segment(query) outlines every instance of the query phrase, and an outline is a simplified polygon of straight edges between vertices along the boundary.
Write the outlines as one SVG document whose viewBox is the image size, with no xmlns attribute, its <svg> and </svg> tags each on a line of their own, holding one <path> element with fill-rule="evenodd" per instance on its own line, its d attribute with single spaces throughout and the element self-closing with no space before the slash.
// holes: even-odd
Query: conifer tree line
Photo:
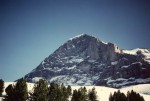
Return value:
<svg viewBox="0 0 150 101">
<path fill-rule="evenodd" d="M 97 93 L 94 87 L 88 91 L 87 91 L 86 87 L 81 87 L 72 91 L 72 90 L 71 86 L 67 86 L 67 87 L 62 84 L 58 84 L 54 82 L 50 83 L 50 85 L 48 85 L 47 81 L 42 79 L 34 85 L 32 92 L 28 92 L 27 85 L 26 81 L 23 78 L 18 80 L 17 81 L 14 85 L 10 84 L 5 90 L 6 94 L 4 97 L 4 101 L 99 101 L 97 98 Z M 116 91 L 118 92 L 114 92 L 114 94 L 110 94 L 109 99 L 109 101 L 145 101 L 143 97 L 138 93 L 134 92 L 133 90 L 130 92 L 128 91 L 126 96 L 125 94 L 120 92 L 120 90 Z M 0 79 L 0 94 L 2 97 L 2 93 L 4 88 L 4 81 Z"/>
<path fill-rule="evenodd" d="M 88 91 L 88 93 L 86 87 L 82 87 L 77 90 L 75 89 L 73 92 L 72 98 L 71 101 L 98 101 L 97 98 L 97 93 L 96 95 L 97 91 L 96 93 L 95 88 L 91 88 L 93 89 Z"/>
<path fill-rule="evenodd" d="M 82 87 L 77 90 L 74 90 L 72 95 L 72 90 L 71 86 L 67 86 L 67 87 L 62 84 L 58 84 L 54 82 L 50 83 L 49 87 L 47 81 L 42 79 L 34 85 L 33 90 L 32 92 L 28 92 L 27 85 L 26 81 L 22 78 L 17 81 L 16 84 L 13 85 L 11 84 L 5 89 L 6 95 L 4 99 L 4 101 L 98 101 L 96 93 L 95 88 L 94 88 L 88 92 L 86 88 L 87 87 Z M 96 98 L 91 98 L 94 97 Z M 77 98 L 79 99 L 76 99 Z"/>
<path fill-rule="evenodd" d="M 126 96 L 125 94 L 120 92 L 120 90 L 116 91 L 118 92 L 114 92 L 113 96 L 112 94 L 110 94 L 109 99 L 109 101 L 145 101 L 143 97 L 141 96 L 140 95 L 140 94 L 133 91 L 133 90 L 130 92 L 128 91 Z"/>
</svg>

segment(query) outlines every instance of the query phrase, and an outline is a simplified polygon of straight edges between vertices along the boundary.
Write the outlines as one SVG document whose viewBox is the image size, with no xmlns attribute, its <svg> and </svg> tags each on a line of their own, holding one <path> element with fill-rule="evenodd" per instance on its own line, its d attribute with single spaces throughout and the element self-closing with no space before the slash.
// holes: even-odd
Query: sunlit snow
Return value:
<svg viewBox="0 0 150 101">
<path fill-rule="evenodd" d="M 144 97 L 145 101 L 150 101 L 150 84 L 138 84 L 140 85 L 131 86 L 119 89 L 121 92 L 125 92 L 123 93 L 127 94 L 127 90 L 128 91 L 134 90 L 135 91 Z M 118 90 L 118 89 L 112 88 L 101 86 L 85 86 L 87 88 L 87 92 L 89 89 L 93 89 L 91 88 L 95 87 L 96 93 L 97 91 L 98 99 L 100 101 L 109 101 L 109 97 L 110 93 L 113 93 Z M 32 91 L 34 86 L 34 83 L 27 83 L 28 87 L 28 91 Z M 82 86 L 71 86 L 72 90 L 79 89 L 80 87 L 84 87 Z M 14 84 L 14 82 L 5 82 L 5 88 L 10 84 Z M 2 101 L 1 99 L 0 97 L 0 101 Z M 2 93 L 5 94 L 5 92 Z"/>
</svg>

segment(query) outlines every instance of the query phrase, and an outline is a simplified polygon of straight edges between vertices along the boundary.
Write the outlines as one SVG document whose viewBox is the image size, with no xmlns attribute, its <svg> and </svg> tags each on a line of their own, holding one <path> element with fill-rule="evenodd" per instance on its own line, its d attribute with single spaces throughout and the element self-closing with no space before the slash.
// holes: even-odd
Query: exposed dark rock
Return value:
<svg viewBox="0 0 150 101">
<path fill-rule="evenodd" d="M 140 49 L 135 52 L 135 54 L 129 54 L 118 48 L 115 44 L 111 43 L 105 43 L 97 38 L 94 37 L 86 34 L 84 34 L 69 40 L 61 46 L 52 54 L 40 63 L 37 67 L 24 77 L 27 81 L 31 82 L 35 82 L 42 78 L 48 80 L 49 82 L 56 81 L 59 83 L 63 83 L 66 85 L 102 85 L 114 87 L 120 87 L 133 84 L 144 83 L 150 82 L 150 64 L 148 56 L 150 56 L 150 50 L 148 49 Z"/>
</svg>

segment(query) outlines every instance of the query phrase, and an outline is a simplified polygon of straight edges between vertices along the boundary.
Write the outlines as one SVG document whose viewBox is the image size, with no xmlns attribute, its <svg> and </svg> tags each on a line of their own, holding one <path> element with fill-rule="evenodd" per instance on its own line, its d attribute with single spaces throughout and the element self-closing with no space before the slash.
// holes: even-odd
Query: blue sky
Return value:
<svg viewBox="0 0 150 101">
<path fill-rule="evenodd" d="M 150 1 L 148 0 L 0 0 L 0 62 L 0 78 L 6 81 L 13 81 L 23 76 L 40 64 L 40 62 L 56 50 L 56 49 L 70 38 L 82 33 L 86 33 L 97 37 L 106 42 L 112 42 L 118 45 L 121 49 L 145 48 L 150 48 Z"/>
</svg>

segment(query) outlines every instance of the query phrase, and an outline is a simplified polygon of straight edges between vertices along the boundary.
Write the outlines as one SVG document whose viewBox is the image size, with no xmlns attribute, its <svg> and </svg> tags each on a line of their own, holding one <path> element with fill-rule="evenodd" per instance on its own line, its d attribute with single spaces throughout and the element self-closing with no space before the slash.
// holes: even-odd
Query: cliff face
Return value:
<svg viewBox="0 0 150 101">
<path fill-rule="evenodd" d="M 56 54 L 64 57 L 65 56 L 79 56 L 83 58 L 87 58 L 88 55 L 90 59 L 95 59 L 95 60 L 101 57 L 103 61 L 104 60 L 105 61 L 109 59 L 110 60 L 114 60 L 116 57 L 116 52 L 120 52 L 120 50 L 116 48 L 118 47 L 111 43 L 109 43 L 107 44 L 92 36 L 90 36 L 85 34 L 83 35 L 79 36 L 81 37 L 76 37 L 68 41 L 57 50 L 53 53 L 55 54 L 56 52 Z"/>
<path fill-rule="evenodd" d="M 144 57 L 145 56 L 145 52 L 139 52 L 137 56 L 137 54 L 130 54 L 130 51 L 124 51 L 119 49 L 115 44 L 111 43 L 105 43 L 97 38 L 84 34 L 73 38 L 69 40 L 61 46 L 52 54 L 40 63 L 40 65 L 29 73 L 24 77 L 27 81 L 31 82 L 35 82 L 42 78 L 46 79 L 50 82 L 51 82 L 55 81 L 59 83 L 63 83 L 66 85 L 103 85 L 108 86 L 119 87 L 130 84 L 139 83 L 141 82 L 136 82 L 136 80 L 141 79 L 147 82 L 149 82 L 150 65 L 148 59 Z M 149 49 L 144 49 L 147 50 L 147 51 L 148 56 L 150 53 Z M 140 54 L 144 54 L 143 57 L 142 58 Z"/>
</svg>

